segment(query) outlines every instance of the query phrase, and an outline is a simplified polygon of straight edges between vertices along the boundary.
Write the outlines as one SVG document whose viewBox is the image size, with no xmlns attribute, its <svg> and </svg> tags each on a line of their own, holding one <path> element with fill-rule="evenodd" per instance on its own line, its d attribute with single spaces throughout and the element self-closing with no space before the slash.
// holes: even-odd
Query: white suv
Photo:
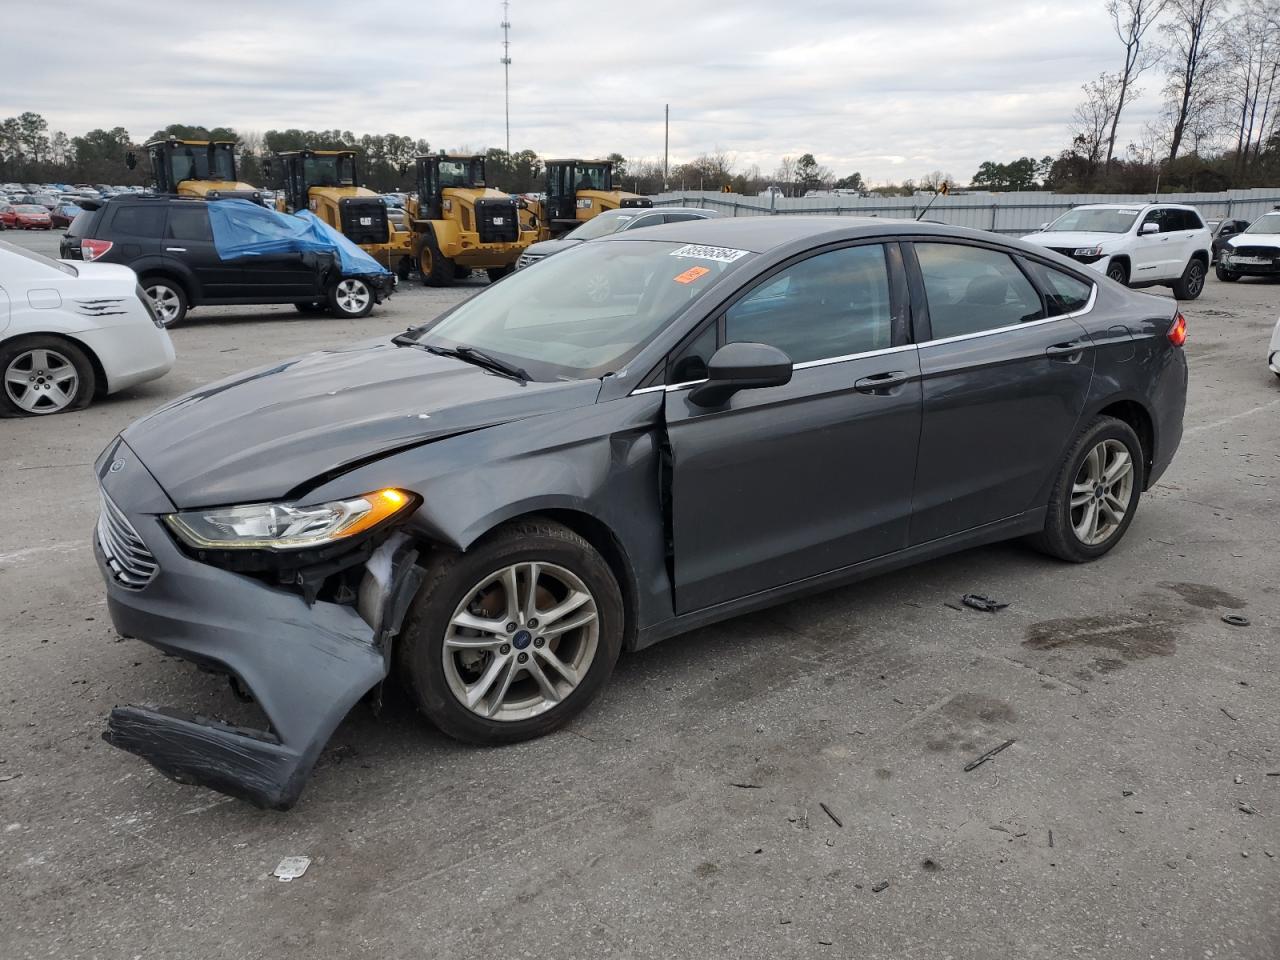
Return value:
<svg viewBox="0 0 1280 960">
<path fill-rule="evenodd" d="M 1210 263 L 1211 233 L 1195 207 L 1178 204 L 1094 204 L 1077 207 L 1023 240 L 1065 255 L 1129 287 L 1169 285 L 1179 300 L 1193 300 L 1201 294 Z"/>
</svg>

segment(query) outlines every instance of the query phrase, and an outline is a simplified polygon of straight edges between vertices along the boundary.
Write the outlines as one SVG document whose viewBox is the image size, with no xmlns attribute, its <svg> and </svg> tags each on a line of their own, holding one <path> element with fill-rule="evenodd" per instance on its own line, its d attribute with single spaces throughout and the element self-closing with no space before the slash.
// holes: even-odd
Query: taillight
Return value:
<svg viewBox="0 0 1280 960">
<path fill-rule="evenodd" d="M 113 242 L 109 241 L 93 239 L 82 239 L 80 243 L 82 256 L 85 261 L 93 261 L 105 255 L 113 246 Z"/>
<path fill-rule="evenodd" d="M 1167 333 L 1167 337 L 1171 344 L 1176 347 L 1181 347 L 1185 344 L 1187 337 L 1187 326 L 1185 318 L 1179 311 L 1175 316 L 1174 322 Z"/>
</svg>

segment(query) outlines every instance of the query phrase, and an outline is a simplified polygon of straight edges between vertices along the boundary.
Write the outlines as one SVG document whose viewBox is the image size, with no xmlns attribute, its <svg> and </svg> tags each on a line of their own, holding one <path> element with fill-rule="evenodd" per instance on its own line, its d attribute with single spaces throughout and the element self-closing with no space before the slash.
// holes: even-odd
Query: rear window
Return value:
<svg viewBox="0 0 1280 960">
<path fill-rule="evenodd" d="M 49 268 L 58 270 L 67 275 L 74 277 L 78 276 L 78 269 L 66 263 L 4 241 L 0 239 L 0 252 L 11 253 Z"/>
<path fill-rule="evenodd" d="M 82 211 L 76 215 L 66 230 L 67 237 L 83 237 L 88 235 L 96 218 L 96 211 L 87 211 Z"/>
<path fill-rule="evenodd" d="M 164 230 L 165 212 L 163 206 L 146 204 L 119 207 L 110 223 L 111 232 L 133 236 L 159 238 Z"/>
</svg>

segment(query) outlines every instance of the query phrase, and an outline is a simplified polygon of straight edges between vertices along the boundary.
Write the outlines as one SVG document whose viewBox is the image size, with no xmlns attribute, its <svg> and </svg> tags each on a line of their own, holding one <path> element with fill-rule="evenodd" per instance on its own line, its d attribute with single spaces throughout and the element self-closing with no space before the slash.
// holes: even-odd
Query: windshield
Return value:
<svg viewBox="0 0 1280 960">
<path fill-rule="evenodd" d="M 707 291 L 721 275 L 753 259 L 749 252 L 660 241 L 619 241 L 585 244 L 539 263 L 538 268 L 519 271 L 486 289 L 418 333 L 418 343 L 443 348 L 471 346 L 529 371 L 533 380 L 586 379 L 621 370 L 642 348 L 687 306 Z"/>
<path fill-rule="evenodd" d="M 308 187 L 318 186 L 322 187 L 355 186 L 355 162 L 352 156 L 325 155 L 317 156 L 313 155 L 305 157 L 304 166 L 304 178 Z"/>
<path fill-rule="evenodd" d="M 609 191 L 611 187 L 608 164 L 601 163 L 593 164 L 587 163 L 578 165 L 576 172 L 577 180 L 574 187 L 575 191 L 590 190 Z"/>
<path fill-rule="evenodd" d="M 483 159 L 475 158 L 438 160 L 438 175 L 440 188 L 458 187 L 463 188 L 484 186 L 485 180 Z"/>
<path fill-rule="evenodd" d="M 618 232 L 624 229 L 636 218 L 636 214 L 619 214 L 615 215 L 601 214 L 586 222 L 565 235 L 565 239 L 570 239 L 586 241 Z"/>
<path fill-rule="evenodd" d="M 45 207 L 35 205 L 25 204 L 17 207 L 17 212 L 25 214 L 43 214 L 48 212 Z"/>
<path fill-rule="evenodd" d="M 0 252 L 11 253 L 49 268 L 58 270 L 63 273 L 74 277 L 78 275 L 78 270 L 69 264 L 48 257 L 44 255 L 15 245 L 0 239 Z"/>
<path fill-rule="evenodd" d="M 1122 234 L 1129 231 L 1141 211 L 1135 208 L 1116 209 L 1108 208 L 1078 208 L 1063 215 L 1046 228 L 1045 232 L 1094 232 Z"/>
<path fill-rule="evenodd" d="M 1280 234 L 1280 214 L 1268 214 L 1254 221 L 1243 233 L 1248 234 Z"/>
<path fill-rule="evenodd" d="M 230 145 L 192 145 L 178 144 L 172 148 L 169 159 L 172 183 L 176 185 L 186 180 L 219 180 L 230 181 L 235 179 L 234 160 Z"/>
</svg>

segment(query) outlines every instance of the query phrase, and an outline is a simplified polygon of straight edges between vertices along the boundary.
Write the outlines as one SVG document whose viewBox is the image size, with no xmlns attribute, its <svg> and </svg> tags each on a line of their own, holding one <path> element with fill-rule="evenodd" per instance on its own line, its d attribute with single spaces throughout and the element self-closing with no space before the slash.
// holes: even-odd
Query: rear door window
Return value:
<svg viewBox="0 0 1280 960">
<path fill-rule="evenodd" d="M 1059 316 L 1084 309 L 1092 295 L 1093 285 L 1063 272 L 1036 262 L 1024 260 L 1024 264 L 1033 277 L 1043 293 L 1049 316 Z"/>
<path fill-rule="evenodd" d="M 171 206 L 169 217 L 168 234 L 171 239 L 194 241 L 213 241 L 207 208 L 202 204 L 186 204 L 178 203 Z"/>
<path fill-rule="evenodd" d="M 163 233 L 165 218 L 165 210 L 162 204 L 137 204 L 117 208 L 109 228 L 113 233 L 133 237 L 160 238 Z"/>
<path fill-rule="evenodd" d="M 914 246 L 925 286 L 933 339 L 942 339 L 982 332 L 1043 318 L 1044 313 L 1039 294 L 1009 255 L 998 251 L 950 243 L 916 242 Z"/>
</svg>

